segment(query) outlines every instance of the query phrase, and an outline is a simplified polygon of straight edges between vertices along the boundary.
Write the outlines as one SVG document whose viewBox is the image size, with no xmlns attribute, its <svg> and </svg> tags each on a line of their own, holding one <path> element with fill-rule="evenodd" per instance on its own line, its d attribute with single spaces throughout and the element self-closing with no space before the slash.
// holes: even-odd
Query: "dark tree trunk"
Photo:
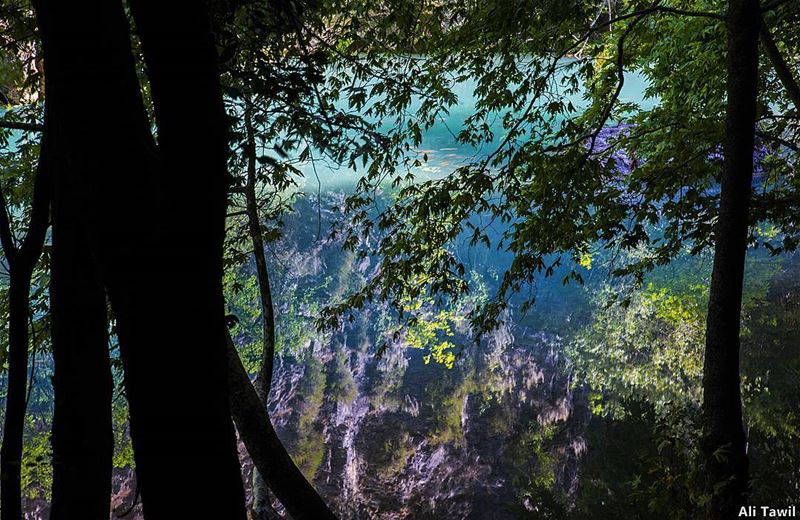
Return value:
<svg viewBox="0 0 800 520">
<path fill-rule="evenodd" d="M 758 0 L 730 0 L 727 18 L 728 45 L 727 50 L 727 99 L 723 171 L 721 183 L 721 193 L 708 312 L 703 383 L 704 397 L 703 404 L 704 448 L 709 491 L 712 495 L 709 517 L 716 519 L 735 518 L 741 506 L 746 504 L 748 488 L 748 462 L 742 414 L 739 367 L 741 303 L 748 231 L 750 197 L 752 186 L 758 67 L 758 48 L 760 9 Z"/>
<path fill-rule="evenodd" d="M 110 299 L 118 322 L 131 414 L 131 429 L 145 514 L 150 519 L 194 518 L 245 519 L 244 495 L 227 392 L 222 261 L 227 185 L 227 130 L 213 38 L 203 2 L 178 0 L 167 2 L 134 1 L 130 4 L 143 49 L 154 102 L 159 142 L 155 211 L 139 212 L 127 222 L 129 232 L 143 224 L 150 227 L 142 245 L 128 244 L 139 249 L 134 256 L 124 249 L 113 251 L 108 263 Z M 123 196 L 122 190 L 110 195 Z"/>
<path fill-rule="evenodd" d="M 42 141 L 33 195 L 30 226 L 21 246 L 17 248 L 12 238 L 5 199 L 0 195 L 0 238 L 8 266 L 10 280 L 9 295 L 9 347 L 8 389 L 6 399 L 6 413 L 0 450 L 0 519 L 5 520 L 19 520 L 22 516 L 21 493 L 21 469 L 25 418 L 27 402 L 28 341 L 29 337 L 28 325 L 30 316 L 29 299 L 32 273 L 41 255 L 49 220 L 50 179 L 47 154 L 48 146 Z"/>
<path fill-rule="evenodd" d="M 254 130 L 252 120 L 252 108 L 245 106 L 245 124 L 248 154 L 247 163 L 247 180 L 245 188 L 246 210 L 248 221 L 248 229 L 253 246 L 262 315 L 263 346 L 260 365 L 256 380 L 253 384 L 259 396 L 266 405 L 272 381 L 275 347 L 275 325 L 274 310 L 260 219 L 256 190 L 256 150 Z"/>
<path fill-rule="evenodd" d="M 18 520 L 22 518 L 20 476 L 23 442 L 24 423 L 26 408 L 26 390 L 28 363 L 28 301 L 31 272 L 17 267 L 12 263 L 10 268 L 9 309 L 9 349 L 8 388 L 6 403 L 6 414 L 3 432 L 3 442 L 0 451 L 0 470 L 1 474 L 0 493 L 2 520 Z"/>
<path fill-rule="evenodd" d="M 77 2 L 40 0 L 49 16 L 51 32 L 45 36 L 45 59 L 56 99 L 69 100 L 57 135 L 64 137 L 63 181 L 75 184 L 72 193 L 81 194 L 81 223 L 115 314 L 123 359 L 139 488 L 148 520 L 183 518 L 244 519 L 244 498 L 227 395 L 222 290 L 222 240 L 225 211 L 225 124 L 213 46 L 202 1 L 130 2 L 146 56 L 159 130 L 160 154 L 156 155 L 136 75 L 127 22 L 121 3 L 96 0 Z"/>
<path fill-rule="evenodd" d="M 110 514 L 111 478 L 113 450 L 112 401 L 113 385 L 109 360 L 107 310 L 105 294 L 94 260 L 88 253 L 89 249 L 82 231 L 81 219 L 71 202 L 75 199 L 63 185 L 55 189 L 58 195 L 53 210 L 53 242 L 50 285 L 53 355 L 55 367 L 53 381 L 55 403 L 52 430 L 53 462 L 53 479 L 51 513 L 53 519 L 84 518 L 94 520 L 107 520 Z"/>
<path fill-rule="evenodd" d="M 275 325 L 274 310 L 259 214 L 259 210 L 256 192 L 256 145 L 250 100 L 245 100 L 244 115 L 247 151 L 247 179 L 245 187 L 246 209 L 248 224 L 256 267 L 256 273 L 259 289 L 260 305 L 262 313 L 262 327 L 263 341 L 260 367 L 253 385 L 266 410 L 272 379 L 275 349 Z M 256 468 L 252 476 L 253 510 L 257 520 L 269 520 L 277 515 L 271 505 L 268 487 L 265 480 Z"/>
<path fill-rule="evenodd" d="M 52 440 L 54 463 L 52 519 L 104 519 L 109 517 L 113 444 L 111 410 L 112 384 L 108 348 L 108 330 L 106 298 L 99 266 L 99 246 L 127 230 L 115 227 L 114 214 L 104 214 L 97 178 L 124 176 L 129 182 L 142 176 L 140 156 L 147 140 L 139 131 L 149 132 L 133 65 L 127 21 L 121 3 L 95 1 L 65 2 L 54 0 L 34 1 L 44 51 L 46 112 L 45 139 L 51 144 L 54 176 L 51 305 L 53 343 L 55 403 Z M 115 201 L 120 207 L 122 212 L 131 206 Z"/>
<path fill-rule="evenodd" d="M 335 519 L 336 517 L 294 463 L 275 432 L 265 408 L 249 379 L 247 373 L 229 336 L 226 336 L 228 372 L 232 413 L 239 433 L 257 469 L 294 520 L 318 520 Z"/>
</svg>

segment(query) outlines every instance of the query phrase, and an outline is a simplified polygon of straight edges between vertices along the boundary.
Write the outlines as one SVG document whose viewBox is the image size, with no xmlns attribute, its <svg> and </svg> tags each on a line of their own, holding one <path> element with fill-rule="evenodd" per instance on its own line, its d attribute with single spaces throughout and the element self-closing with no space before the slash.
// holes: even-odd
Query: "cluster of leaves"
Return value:
<svg viewBox="0 0 800 520">
<path fill-rule="evenodd" d="M 330 6 L 317 4 L 241 2 L 218 2 L 215 23 L 222 63 L 224 87 L 232 124 L 229 170 L 232 176 L 230 195 L 229 248 L 230 265 L 242 264 L 249 257 L 249 236 L 245 229 L 247 221 L 241 217 L 246 205 L 244 193 L 250 175 L 255 186 L 261 229 L 265 242 L 273 242 L 280 237 L 282 217 L 289 212 L 309 170 L 317 176 L 317 164 L 330 170 L 341 165 L 354 165 L 358 159 L 384 149 L 385 138 L 364 114 L 345 109 L 338 104 L 342 95 L 336 73 L 331 38 L 320 39 L 317 32 L 329 30 L 328 19 Z"/>
<path fill-rule="evenodd" d="M 665 510 L 675 518 L 692 518 L 701 510 L 707 497 L 697 490 L 702 490 L 699 459 L 701 384 L 707 290 L 710 264 L 701 257 L 684 257 L 668 267 L 657 269 L 647 277 L 645 287 L 634 291 L 627 306 L 609 305 L 608 292 L 598 293 L 595 319 L 569 344 L 568 353 L 574 370 L 576 387 L 586 387 L 593 416 L 588 432 L 590 448 L 582 474 L 582 493 L 577 506 L 588 514 L 602 502 L 609 518 L 627 511 L 648 510 L 652 518 L 662 518 Z M 792 342 L 797 330 L 797 306 L 796 293 L 797 255 L 772 258 L 764 252 L 753 253 L 748 262 L 744 297 L 742 366 L 744 417 L 753 463 L 753 494 L 778 503 L 790 503 L 797 494 L 791 488 L 799 455 L 792 446 L 798 435 L 798 421 L 789 404 L 795 397 L 798 353 Z M 618 452 L 616 438 L 626 439 Z"/>
<path fill-rule="evenodd" d="M 224 287 L 228 311 L 232 315 L 236 317 L 236 326 L 232 329 L 245 368 L 251 373 L 256 373 L 260 362 L 263 343 L 262 313 L 258 303 L 259 299 L 256 275 L 247 273 L 244 268 L 227 270 L 224 279 Z M 320 290 L 308 280 L 303 280 L 303 287 L 297 288 L 298 280 L 285 281 L 279 278 L 273 286 L 279 293 L 274 302 L 280 315 L 276 324 L 275 337 L 277 353 L 291 355 L 298 352 L 312 340 L 322 338 L 325 334 L 319 334 L 312 326 L 312 316 L 319 307 L 317 300 Z"/>
<path fill-rule="evenodd" d="M 590 396 L 594 413 L 617 415 L 626 413 L 620 401 L 643 397 L 659 411 L 674 407 L 686 410 L 699 409 L 704 337 L 704 313 L 703 302 L 706 298 L 703 285 L 692 289 L 700 294 L 681 294 L 649 284 L 645 290 L 635 294 L 626 308 L 610 304 L 609 290 L 600 296 L 600 308 L 593 323 L 577 337 L 569 352 L 576 365 L 578 379 L 589 385 L 594 393 Z"/>
<path fill-rule="evenodd" d="M 323 322 L 329 325 L 374 298 L 392 304 L 400 314 L 405 302 L 429 297 L 437 303 L 464 296 L 471 288 L 464 264 L 453 247 L 458 240 L 506 251 L 514 255 L 493 296 L 471 316 L 476 334 L 493 329 L 511 298 L 538 279 L 562 272 L 564 282 L 583 280 L 586 255 L 596 246 L 610 251 L 612 274 L 642 281 L 645 274 L 687 252 L 699 255 L 713 243 L 723 132 L 725 70 L 724 2 L 616 2 L 609 13 L 605 2 L 420 2 L 413 9 L 400 0 L 387 11 L 414 13 L 413 21 L 402 24 L 386 12 L 354 3 L 366 22 L 353 22 L 364 37 L 348 32 L 344 51 L 358 49 L 360 64 L 336 75 L 349 81 L 350 105 L 378 119 L 391 113 L 387 135 L 392 144 L 407 143 L 370 163 L 346 205 L 350 220 L 340 230 L 348 247 L 382 258 L 379 271 L 359 291 L 327 309 Z M 753 223 L 769 223 L 780 230 L 770 238 L 754 233 L 750 242 L 776 252 L 792 250 L 796 244 L 796 111 L 765 57 L 760 80 L 758 190 L 754 196 Z M 445 175 L 420 181 L 415 175 L 428 158 L 419 148 L 423 132 L 456 105 L 452 87 L 467 80 L 474 82 L 475 110 L 455 134 L 458 144 L 472 148 L 475 156 Z M 645 103 L 635 104 L 622 96 L 625 81 L 635 74 L 646 83 Z M 767 24 L 776 29 L 792 24 L 796 15 L 780 6 L 764 16 Z M 394 203 L 376 210 L 376 194 L 383 188 L 394 189 Z M 780 45 L 791 64 L 797 60 L 796 40 L 789 36 Z M 391 65 L 394 76 L 377 75 L 373 69 Z M 406 28 L 426 28 L 423 41 Z M 385 161 L 397 165 L 391 172 Z"/>
</svg>

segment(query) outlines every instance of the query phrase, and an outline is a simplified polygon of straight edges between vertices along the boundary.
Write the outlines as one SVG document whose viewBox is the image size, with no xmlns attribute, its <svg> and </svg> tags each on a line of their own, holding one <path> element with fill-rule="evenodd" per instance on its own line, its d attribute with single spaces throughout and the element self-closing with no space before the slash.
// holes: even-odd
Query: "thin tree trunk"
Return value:
<svg viewBox="0 0 800 520">
<path fill-rule="evenodd" d="M 247 149 L 247 179 L 245 187 L 246 208 L 248 227 L 253 249 L 262 315 L 262 327 L 263 343 L 259 370 L 253 385 L 266 410 L 272 379 L 275 349 L 275 326 L 274 309 L 260 221 L 258 203 L 256 193 L 256 149 L 255 134 L 253 125 L 251 100 L 245 100 L 244 115 Z M 253 504 L 254 514 L 258 520 L 269 520 L 278 516 L 271 505 L 267 483 L 258 470 L 254 469 L 252 478 Z"/>
<path fill-rule="evenodd" d="M 231 339 L 226 337 L 229 386 L 230 390 L 231 409 L 238 431 L 257 469 L 265 479 L 272 490 L 294 520 L 318 520 L 335 519 L 336 517 L 294 463 L 278 437 L 262 402 L 250 381 Z"/>
<path fill-rule="evenodd" d="M 747 503 L 748 481 L 748 462 L 742 415 L 739 367 L 741 306 L 748 231 L 750 198 L 752 186 L 758 67 L 758 48 L 760 9 L 758 0 L 730 0 L 727 18 L 728 45 L 727 50 L 727 98 L 723 171 L 708 313 L 703 384 L 704 396 L 703 405 L 704 449 L 709 492 L 712 496 L 710 503 L 710 518 L 717 519 L 735 518 L 741 506 Z"/>
<path fill-rule="evenodd" d="M 27 400 L 27 381 L 29 342 L 28 324 L 30 315 L 29 300 L 32 273 L 41 254 L 49 221 L 49 178 L 46 154 L 47 148 L 43 141 L 41 146 L 32 202 L 32 215 L 29 229 L 20 247 L 16 247 L 12 238 L 6 201 L 0 193 L 0 237 L 10 274 L 9 301 L 9 347 L 8 390 L 6 400 L 6 412 L 0 456 L 0 520 L 19 520 L 22 516 L 21 491 L 21 470 L 24 428 Z"/>
<path fill-rule="evenodd" d="M 0 481 L 0 500 L 2 504 L 0 511 L 2 520 L 18 520 L 22 517 L 21 500 L 21 468 L 23 445 L 24 422 L 26 409 L 26 390 L 28 363 L 28 301 L 31 273 L 22 268 L 10 267 L 9 310 L 9 342 L 10 346 L 8 376 L 8 389 L 6 403 L 6 414 L 3 432 L 3 442 L 0 451 L 0 468 L 2 481 Z"/>
<path fill-rule="evenodd" d="M 248 153 L 247 168 L 247 180 L 245 188 L 246 210 L 248 221 L 248 230 L 252 241 L 260 299 L 259 303 L 262 311 L 263 346 L 260 366 L 254 386 L 260 398 L 266 404 L 272 381 L 275 347 L 275 325 L 274 310 L 259 214 L 258 203 L 256 193 L 256 149 L 251 110 L 248 102 L 245 109 L 245 123 Z"/>
</svg>

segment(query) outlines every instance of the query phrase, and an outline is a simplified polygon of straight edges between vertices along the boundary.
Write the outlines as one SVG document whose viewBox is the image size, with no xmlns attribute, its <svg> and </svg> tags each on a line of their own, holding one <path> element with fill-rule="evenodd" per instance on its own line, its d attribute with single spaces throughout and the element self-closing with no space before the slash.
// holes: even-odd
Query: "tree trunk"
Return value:
<svg viewBox="0 0 800 520">
<path fill-rule="evenodd" d="M 10 270 L 9 309 L 9 346 L 8 390 L 6 401 L 6 413 L 3 431 L 3 442 L 0 451 L 0 469 L 2 481 L 0 481 L 0 499 L 2 503 L 1 516 L 2 520 L 18 520 L 22 518 L 20 477 L 23 446 L 23 438 L 26 407 L 26 390 L 28 363 L 28 302 L 31 272 L 12 263 Z"/>
<path fill-rule="evenodd" d="M 260 398 L 266 404 L 272 380 L 275 348 L 275 325 L 274 310 L 259 214 L 258 203 L 256 193 L 256 151 L 254 131 L 250 107 L 248 103 L 245 108 L 245 123 L 248 153 L 247 166 L 247 182 L 245 187 L 246 207 L 248 222 L 248 229 L 253 246 L 262 315 L 263 346 L 260 367 L 254 386 Z"/>
<path fill-rule="evenodd" d="M 245 519 L 244 496 L 227 396 L 222 289 L 222 242 L 225 212 L 225 126 L 214 48 L 202 2 L 130 2 L 148 66 L 159 132 L 160 154 L 156 155 L 132 56 L 127 19 L 120 3 L 95 0 L 68 2 L 42 0 L 51 21 L 50 39 L 44 37 L 46 64 L 58 63 L 54 93 L 70 102 L 59 122 L 66 140 L 64 162 L 73 165 L 63 176 L 82 197 L 82 224 L 115 315 L 122 353 L 139 488 L 147 519 L 196 518 Z M 89 103 L 78 102 L 91 92 Z"/>
<path fill-rule="evenodd" d="M 29 335 L 28 326 L 30 316 L 29 299 L 32 274 L 41 254 L 49 221 L 50 182 L 48 148 L 43 138 L 41 146 L 32 199 L 31 220 L 27 234 L 18 249 L 13 241 L 5 199 L 0 195 L 0 238 L 8 266 L 10 282 L 9 293 L 9 348 L 8 390 L 6 400 L 6 413 L 0 450 L 0 520 L 19 520 L 22 516 L 21 493 L 21 469 L 25 418 L 27 402 L 28 340 Z"/>
<path fill-rule="evenodd" d="M 57 202 L 54 206 L 50 288 L 53 355 L 55 368 L 53 377 L 54 413 L 52 428 L 53 470 L 51 517 L 55 519 L 83 518 L 91 520 L 107 520 L 110 515 L 111 479 L 113 451 L 112 408 L 113 384 L 109 359 L 107 311 L 105 292 L 100 280 L 95 261 L 91 256 L 80 223 L 81 219 L 71 201 L 76 200 L 60 185 L 56 190 Z"/>
<path fill-rule="evenodd" d="M 248 227 L 253 249 L 262 315 L 262 329 L 263 341 L 260 367 L 253 385 L 266 410 L 273 373 L 275 347 L 275 318 L 269 278 L 256 194 L 256 149 L 255 136 L 252 119 L 252 106 L 249 99 L 245 101 L 244 117 L 247 147 L 247 181 L 245 187 L 246 208 Z M 269 520 L 277 515 L 271 505 L 268 486 L 259 471 L 255 469 L 252 476 L 253 508 L 257 520 Z"/>
<path fill-rule="evenodd" d="M 704 450 L 710 500 L 710 519 L 736 518 L 740 507 L 747 503 L 748 481 L 748 463 L 742 413 L 739 366 L 741 304 L 748 231 L 750 197 L 752 186 L 758 67 L 758 48 L 760 9 L 758 0 L 730 0 L 727 18 L 728 49 L 727 64 L 728 69 L 724 161 L 708 313 L 703 381 L 704 398 L 703 403 Z"/>
<path fill-rule="evenodd" d="M 148 131 L 133 65 L 127 21 L 121 3 L 86 1 L 65 3 L 55 0 L 38 0 L 34 2 L 44 52 L 46 112 L 44 138 L 51 146 L 53 177 L 53 248 L 50 286 L 54 371 L 53 383 L 55 396 L 52 441 L 54 462 L 51 517 L 58 519 L 105 519 L 109 518 L 113 445 L 111 403 L 113 386 L 109 361 L 107 307 L 99 265 L 98 244 L 107 236 L 116 236 L 125 229 L 115 229 L 111 218 L 98 218 L 101 206 L 95 179 L 124 172 L 130 180 L 140 172 L 132 170 L 143 162 L 134 158 L 142 147 L 134 138 L 137 101 L 141 111 L 142 128 Z M 87 92 L 93 93 L 89 103 L 75 102 L 85 97 Z"/>
<path fill-rule="evenodd" d="M 152 207 L 137 211 L 125 224 L 130 233 L 143 224 L 149 228 L 142 245 L 129 243 L 138 253 L 132 256 L 128 248 L 113 249 L 107 258 L 109 294 L 118 323 L 131 413 L 131 430 L 145 515 L 150 519 L 195 518 L 245 519 L 244 494 L 227 392 L 222 261 L 227 188 L 227 130 L 214 44 L 204 2 L 178 0 L 167 2 L 133 1 L 129 2 L 142 45 L 154 102 L 159 144 L 155 184 L 156 199 Z M 110 200 L 124 196 L 125 183 L 110 187 Z"/>
<path fill-rule="evenodd" d="M 332 512 L 296 466 L 282 444 L 274 429 L 264 406 L 249 379 L 231 339 L 227 336 L 227 355 L 231 408 L 238 431 L 257 469 L 265 479 L 272 490 L 294 520 L 323 520 L 336 518 Z"/>
</svg>

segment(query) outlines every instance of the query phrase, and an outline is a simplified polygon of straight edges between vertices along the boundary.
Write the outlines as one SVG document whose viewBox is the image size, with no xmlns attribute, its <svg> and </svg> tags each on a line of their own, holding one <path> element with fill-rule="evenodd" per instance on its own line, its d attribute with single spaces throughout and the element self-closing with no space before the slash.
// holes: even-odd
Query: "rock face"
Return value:
<svg viewBox="0 0 800 520">
<path fill-rule="evenodd" d="M 574 395 L 557 336 L 528 332 L 512 325 L 502 327 L 476 346 L 463 319 L 468 309 L 457 307 L 447 309 L 455 324 L 450 345 L 461 353 L 452 369 L 430 361 L 430 350 L 409 348 L 393 336 L 388 349 L 379 348 L 394 326 L 392 313 L 377 302 L 363 307 L 353 321 L 345 320 L 337 332 L 313 333 L 320 306 L 334 302 L 377 274 L 379 263 L 343 250 L 339 242 L 316 239 L 317 207 L 300 200 L 286 222 L 286 233 L 276 248 L 272 280 L 278 319 L 278 334 L 287 350 L 276 361 L 268 408 L 273 423 L 296 463 L 339 514 L 345 519 L 378 518 L 518 518 L 551 503 L 567 509 L 577 492 L 577 467 L 584 445 L 582 434 L 589 415 L 580 395 Z M 250 343 L 258 344 L 258 328 L 243 319 L 236 334 L 245 353 Z M 503 260 L 495 255 L 482 257 L 474 263 L 475 274 L 488 272 Z M 335 194 L 328 194 L 324 207 L 342 207 Z M 322 221 L 325 226 L 336 217 L 323 212 Z M 248 308 L 230 310 L 248 316 Z"/>
<path fill-rule="evenodd" d="M 275 428 L 300 468 L 343 519 L 422 519 L 431 518 L 508 519 L 529 516 L 554 508 L 568 509 L 577 494 L 577 468 L 585 446 L 582 436 L 590 414 L 579 391 L 573 391 L 561 352 L 561 338 L 506 325 L 475 346 L 468 330 L 455 330 L 451 342 L 460 355 L 451 370 L 430 360 L 428 350 L 408 348 L 400 341 L 384 350 L 377 347 L 392 325 L 379 304 L 372 304 L 334 333 L 316 333 L 314 325 L 321 303 L 332 302 L 374 274 L 378 264 L 342 251 L 340 245 L 315 240 L 314 207 L 299 207 L 274 261 L 272 279 L 279 328 L 278 334 L 287 352 L 276 359 L 268 409 Z M 252 316 L 253 303 L 232 298 L 228 309 L 242 318 L 236 332 L 244 359 L 260 349 L 258 316 Z M 113 509 L 131 520 L 141 519 L 133 473 L 126 468 L 115 472 Z M 244 483 L 249 492 L 253 467 L 244 448 L 240 446 Z M 450 310 L 456 317 L 465 315 L 460 309 Z"/>
<path fill-rule="evenodd" d="M 548 496 L 566 509 L 577 492 L 577 467 L 585 447 L 582 434 L 590 416 L 581 396 L 572 390 L 560 353 L 560 338 L 541 334 L 512 334 L 510 329 L 500 329 L 487 341 L 464 351 L 452 369 L 434 363 L 426 364 L 421 350 L 398 347 L 390 348 L 378 359 L 364 331 L 354 327 L 323 342 L 310 341 L 296 358 L 278 357 L 268 408 L 276 429 L 300 467 L 343 519 L 419 519 L 432 518 L 510 519 L 535 513 Z M 113 517 L 142 520 L 133 471 L 116 469 L 114 476 Z M 251 481 L 252 466 L 243 446 L 239 446 L 246 489 Z M 47 504 L 29 504 L 28 519 L 47 518 Z"/>
<path fill-rule="evenodd" d="M 580 396 L 573 392 L 559 352 L 559 338 L 531 333 L 515 338 L 510 329 L 501 329 L 483 344 L 464 351 L 453 369 L 423 362 L 423 351 L 392 347 L 377 360 L 363 333 L 357 330 L 338 335 L 328 345 L 310 344 L 312 363 L 285 358 L 278 363 L 269 408 L 280 435 L 303 470 L 344 519 L 460 518 L 513 518 L 535 511 L 546 494 L 566 509 L 577 492 L 577 467 L 585 446 L 581 434 L 590 416 Z"/>
</svg>

